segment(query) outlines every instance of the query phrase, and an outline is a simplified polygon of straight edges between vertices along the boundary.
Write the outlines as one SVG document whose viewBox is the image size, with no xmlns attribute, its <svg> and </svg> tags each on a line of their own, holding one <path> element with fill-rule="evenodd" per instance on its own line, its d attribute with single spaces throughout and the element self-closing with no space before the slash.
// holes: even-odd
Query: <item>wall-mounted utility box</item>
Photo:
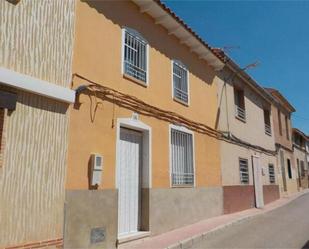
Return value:
<svg viewBox="0 0 309 249">
<path fill-rule="evenodd" d="M 91 157 L 91 185 L 93 186 L 100 185 L 101 183 L 101 177 L 103 169 L 103 158 L 101 155 L 97 154 L 92 154 Z"/>
</svg>

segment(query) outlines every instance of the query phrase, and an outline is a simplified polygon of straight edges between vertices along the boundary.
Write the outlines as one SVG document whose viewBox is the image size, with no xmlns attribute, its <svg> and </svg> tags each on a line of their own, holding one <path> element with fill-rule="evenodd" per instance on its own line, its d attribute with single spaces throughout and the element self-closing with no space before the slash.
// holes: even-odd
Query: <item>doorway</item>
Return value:
<svg viewBox="0 0 309 249">
<path fill-rule="evenodd" d="M 262 208 L 264 205 L 263 190 L 262 171 L 260 163 L 260 158 L 257 156 L 252 156 L 253 177 L 255 196 L 255 200 L 256 208 Z"/>
</svg>

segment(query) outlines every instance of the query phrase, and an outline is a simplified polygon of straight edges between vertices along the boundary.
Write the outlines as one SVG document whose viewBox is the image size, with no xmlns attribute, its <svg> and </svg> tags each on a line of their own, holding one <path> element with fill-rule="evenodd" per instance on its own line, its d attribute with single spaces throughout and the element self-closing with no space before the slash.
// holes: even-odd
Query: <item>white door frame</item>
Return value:
<svg viewBox="0 0 309 249">
<path fill-rule="evenodd" d="M 152 184 L 152 152 L 151 154 L 152 148 L 152 131 L 151 127 L 144 123 L 139 120 L 134 119 L 130 118 L 117 118 L 116 141 L 116 156 L 115 179 L 115 185 L 117 189 L 119 185 L 118 180 L 119 160 L 120 134 L 121 128 L 126 128 L 142 132 L 142 176 L 141 188 L 151 188 Z"/>
<path fill-rule="evenodd" d="M 256 155 L 252 155 L 252 165 L 253 179 L 255 196 L 255 200 L 256 208 L 263 208 L 264 206 L 263 187 L 262 168 L 260 164 L 260 157 Z M 256 164 L 254 163 L 254 159 L 257 159 L 258 164 Z"/>
</svg>

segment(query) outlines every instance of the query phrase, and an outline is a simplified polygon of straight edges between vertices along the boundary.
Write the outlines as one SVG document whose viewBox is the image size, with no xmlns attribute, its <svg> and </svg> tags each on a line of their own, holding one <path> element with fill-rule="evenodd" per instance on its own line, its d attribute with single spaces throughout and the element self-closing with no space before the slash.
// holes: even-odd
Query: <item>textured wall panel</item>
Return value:
<svg viewBox="0 0 309 249">
<path fill-rule="evenodd" d="M 71 75 L 71 69 L 73 37 L 74 16 L 75 0 L 43 0 L 39 1 L 27 0 L 22 0 L 18 5 L 14 5 L 4 0 L 0 0 L 0 65 L 7 68 L 45 80 L 55 83 L 62 86 L 69 86 Z"/>
<path fill-rule="evenodd" d="M 4 153 L 4 164 L 0 171 L 0 245 L 17 244 L 26 241 L 35 241 L 44 239 L 62 237 L 64 192 L 64 180 L 66 156 L 67 118 L 65 114 L 67 109 L 66 105 L 35 95 L 23 93 L 19 93 L 17 108 L 11 115 L 7 117 L 6 128 L 6 141 Z"/>
<path fill-rule="evenodd" d="M 0 247 L 62 237 L 63 229 L 64 184 L 67 146 L 68 118 L 67 105 L 47 98 L 20 91 L 18 91 L 18 99 L 16 110 L 6 116 L 5 127 L 5 144 L 3 165 L 0 169 Z M 75 0 L 43 0 L 39 1 L 27 0 L 20 1 L 17 5 L 1 0 L 0 5 L 0 66 L 63 86 L 69 87 L 71 75 L 75 4 Z"/>
</svg>

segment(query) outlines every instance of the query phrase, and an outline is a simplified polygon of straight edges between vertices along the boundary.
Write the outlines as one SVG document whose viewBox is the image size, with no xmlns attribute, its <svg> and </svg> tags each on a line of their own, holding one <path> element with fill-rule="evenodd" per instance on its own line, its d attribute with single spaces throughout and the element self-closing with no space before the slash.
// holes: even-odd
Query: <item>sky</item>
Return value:
<svg viewBox="0 0 309 249">
<path fill-rule="evenodd" d="M 293 126 L 300 129 L 309 135 L 309 18 L 309 1 L 299 1 L 295 0 L 285 1 L 218 1 L 170 0 L 162 1 L 169 7 L 209 44 L 214 47 L 229 47 L 228 52 L 229 56 L 242 67 L 257 61 L 261 64 L 247 71 L 259 84 L 265 87 L 272 87 L 279 90 L 297 110 L 293 115 Z"/>
</svg>

